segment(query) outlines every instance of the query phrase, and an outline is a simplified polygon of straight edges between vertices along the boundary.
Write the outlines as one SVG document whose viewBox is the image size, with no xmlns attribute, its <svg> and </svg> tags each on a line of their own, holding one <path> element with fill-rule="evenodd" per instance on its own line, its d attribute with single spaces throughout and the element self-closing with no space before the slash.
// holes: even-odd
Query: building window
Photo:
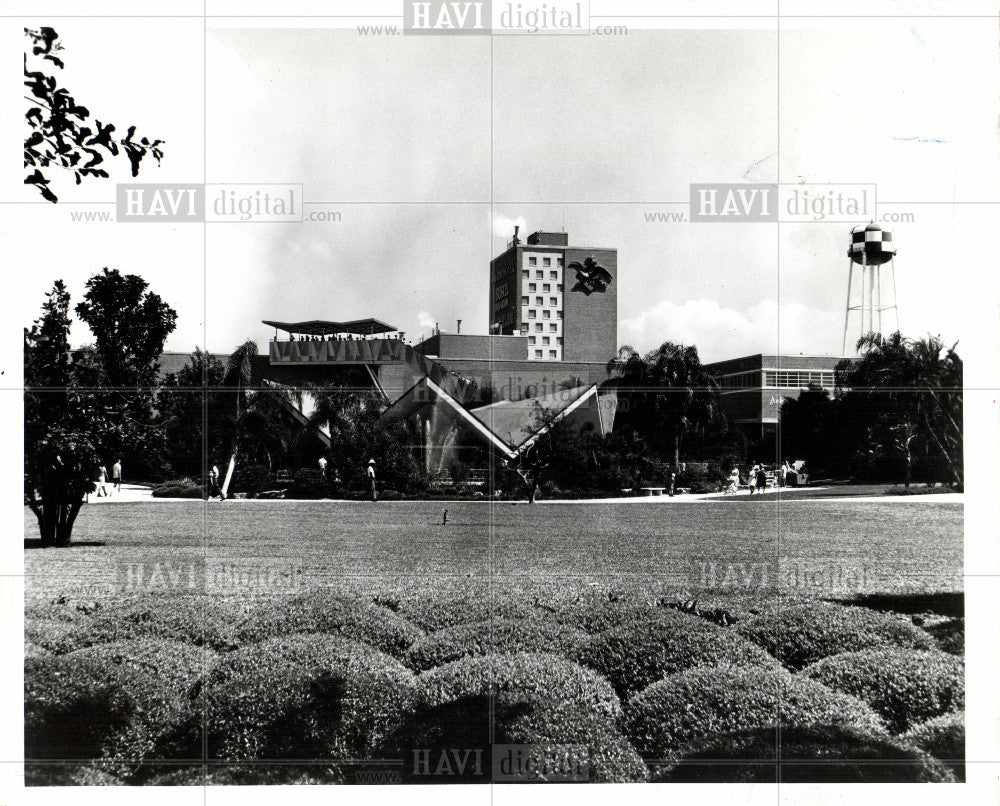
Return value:
<svg viewBox="0 0 1000 806">
<path fill-rule="evenodd" d="M 563 283 L 562 285 L 561 283 L 557 285 L 557 291 L 562 292 L 563 290 Z"/>
<path fill-rule="evenodd" d="M 537 264 L 537 258 L 535 257 L 529 257 L 528 261 L 530 266 L 533 266 Z"/>
<path fill-rule="evenodd" d="M 543 324 L 541 323 L 536 323 L 535 326 L 535 331 L 538 332 L 542 332 L 543 328 Z"/>
<path fill-rule="evenodd" d="M 529 271 L 525 269 L 525 270 L 522 271 L 523 278 L 527 279 L 530 275 Z"/>
<path fill-rule="evenodd" d="M 535 300 L 535 304 L 540 307 L 544 305 L 544 302 L 542 297 L 536 297 Z"/>
<path fill-rule="evenodd" d="M 550 343 L 550 337 L 546 336 L 542 336 L 542 344 L 545 345 L 549 345 Z"/>
<path fill-rule="evenodd" d="M 542 311 L 542 317 L 546 319 L 552 318 L 551 317 L 551 312 L 547 309 Z"/>
<path fill-rule="evenodd" d="M 551 288 L 550 284 L 546 283 L 547 284 L 543 284 L 542 288 L 543 292 L 550 292 Z"/>
<path fill-rule="evenodd" d="M 537 272 L 536 270 L 536 278 L 541 279 L 544 277 L 544 273 L 542 270 L 538 270 Z"/>
<path fill-rule="evenodd" d="M 563 337 L 559 336 L 558 338 L 557 336 L 557 343 L 558 345 L 562 345 L 563 343 Z"/>
<path fill-rule="evenodd" d="M 530 283 L 528 287 L 529 291 L 531 292 L 535 292 L 536 290 L 536 284 L 534 283 Z"/>
<path fill-rule="evenodd" d="M 558 257 L 557 260 L 557 265 L 559 266 L 563 266 L 563 259 L 562 257 Z"/>
<path fill-rule="evenodd" d="M 543 258 L 543 265 L 546 266 L 550 266 L 551 264 L 551 259 L 550 257 L 547 257 Z"/>
<path fill-rule="evenodd" d="M 550 332 L 557 332 L 558 328 L 558 327 L 557 323 L 551 323 L 550 322 L 549 327 Z"/>
<path fill-rule="evenodd" d="M 540 350 L 535 350 L 535 358 L 540 359 L 543 357 L 543 351 L 539 349 Z"/>
<path fill-rule="evenodd" d="M 549 352 L 550 358 L 555 359 L 557 358 L 558 354 L 556 350 L 550 350 Z"/>
<path fill-rule="evenodd" d="M 527 296 L 522 296 L 521 301 L 522 299 L 522 305 L 525 306 L 529 305 L 529 297 Z"/>
<path fill-rule="evenodd" d="M 521 333 L 527 333 L 529 329 L 529 325 L 527 324 L 521 324 L 520 329 Z"/>
<path fill-rule="evenodd" d="M 528 344 L 533 346 L 536 342 L 536 337 L 532 336 L 528 336 Z"/>
<path fill-rule="evenodd" d="M 551 271 L 550 274 L 550 279 L 554 280 L 558 279 L 558 272 L 556 271 Z"/>
<path fill-rule="evenodd" d="M 556 297 L 551 297 L 550 300 L 550 305 L 554 307 L 558 305 L 558 301 Z"/>
<path fill-rule="evenodd" d="M 558 318 L 562 319 L 563 317 L 563 312 L 561 309 L 557 311 L 558 317 Z"/>
<path fill-rule="evenodd" d="M 531 319 L 535 319 L 536 317 L 536 311 L 533 309 L 529 309 L 528 312 L 528 318 Z"/>
</svg>

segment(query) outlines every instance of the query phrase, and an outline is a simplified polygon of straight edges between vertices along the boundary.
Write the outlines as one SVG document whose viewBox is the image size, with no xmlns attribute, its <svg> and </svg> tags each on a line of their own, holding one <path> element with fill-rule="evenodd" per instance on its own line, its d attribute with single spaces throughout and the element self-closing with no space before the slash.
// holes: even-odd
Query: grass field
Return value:
<svg viewBox="0 0 1000 806">
<path fill-rule="evenodd" d="M 542 748 L 582 748 L 586 781 L 698 780 L 706 759 L 728 759 L 712 780 L 768 781 L 775 775 L 774 730 L 784 730 L 782 780 L 954 780 L 964 775 L 962 504 L 928 498 L 903 501 L 741 500 L 592 504 L 270 502 L 266 501 L 115 503 L 83 508 L 69 549 L 34 548 L 34 517 L 26 511 L 26 741 L 29 784 L 421 782 L 416 770 L 397 766 L 415 753 L 489 752 L 495 742 Z M 489 765 L 464 768 L 457 780 L 490 781 Z"/>
</svg>

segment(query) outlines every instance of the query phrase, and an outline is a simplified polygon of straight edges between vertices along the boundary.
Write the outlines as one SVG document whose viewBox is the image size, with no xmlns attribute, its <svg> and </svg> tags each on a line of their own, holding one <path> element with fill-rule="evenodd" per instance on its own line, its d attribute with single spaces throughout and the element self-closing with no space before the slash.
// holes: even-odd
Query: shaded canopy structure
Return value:
<svg viewBox="0 0 1000 806">
<path fill-rule="evenodd" d="M 445 389 L 428 377 L 424 377 L 386 409 L 382 417 L 407 421 L 415 425 L 421 445 L 425 469 L 430 474 L 441 471 L 446 464 L 451 452 L 460 447 L 456 441 L 460 427 L 507 459 L 513 459 L 526 450 L 543 434 L 559 421 L 588 422 L 602 435 L 610 434 L 617 406 L 617 397 L 613 388 L 600 393 L 596 384 L 574 387 L 538 397 L 514 401 L 506 400 L 474 408 L 467 408 Z"/>
<path fill-rule="evenodd" d="M 343 333 L 357 335 L 373 335 L 392 332 L 398 332 L 398 328 L 394 326 L 373 318 L 341 322 L 322 320 L 311 320 L 299 322 L 282 322 L 270 320 L 262 320 L 264 324 L 289 333 L 298 335 L 323 336 Z"/>
</svg>

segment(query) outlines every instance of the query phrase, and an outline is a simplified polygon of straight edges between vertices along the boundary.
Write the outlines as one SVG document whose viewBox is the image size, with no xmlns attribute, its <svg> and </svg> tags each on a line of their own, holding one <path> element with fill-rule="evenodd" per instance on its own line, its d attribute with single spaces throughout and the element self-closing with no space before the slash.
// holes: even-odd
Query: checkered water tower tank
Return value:
<svg viewBox="0 0 1000 806">
<path fill-rule="evenodd" d="M 892 239 L 892 233 L 882 229 L 873 223 L 857 227 L 852 230 L 850 247 L 848 254 L 852 261 L 861 265 L 881 265 L 890 261 L 896 253 L 896 249 Z"/>
</svg>

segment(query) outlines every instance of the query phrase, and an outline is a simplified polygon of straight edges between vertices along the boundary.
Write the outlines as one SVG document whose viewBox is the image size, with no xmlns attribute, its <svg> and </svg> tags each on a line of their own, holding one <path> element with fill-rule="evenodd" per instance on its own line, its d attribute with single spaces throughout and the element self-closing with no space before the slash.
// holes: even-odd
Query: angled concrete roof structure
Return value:
<svg viewBox="0 0 1000 806">
<path fill-rule="evenodd" d="M 321 336 L 343 333 L 359 335 L 371 335 L 399 331 L 396 327 L 373 318 L 341 322 L 325 320 L 311 320 L 299 322 L 282 322 L 270 320 L 262 320 L 263 324 L 294 334 Z"/>
</svg>

